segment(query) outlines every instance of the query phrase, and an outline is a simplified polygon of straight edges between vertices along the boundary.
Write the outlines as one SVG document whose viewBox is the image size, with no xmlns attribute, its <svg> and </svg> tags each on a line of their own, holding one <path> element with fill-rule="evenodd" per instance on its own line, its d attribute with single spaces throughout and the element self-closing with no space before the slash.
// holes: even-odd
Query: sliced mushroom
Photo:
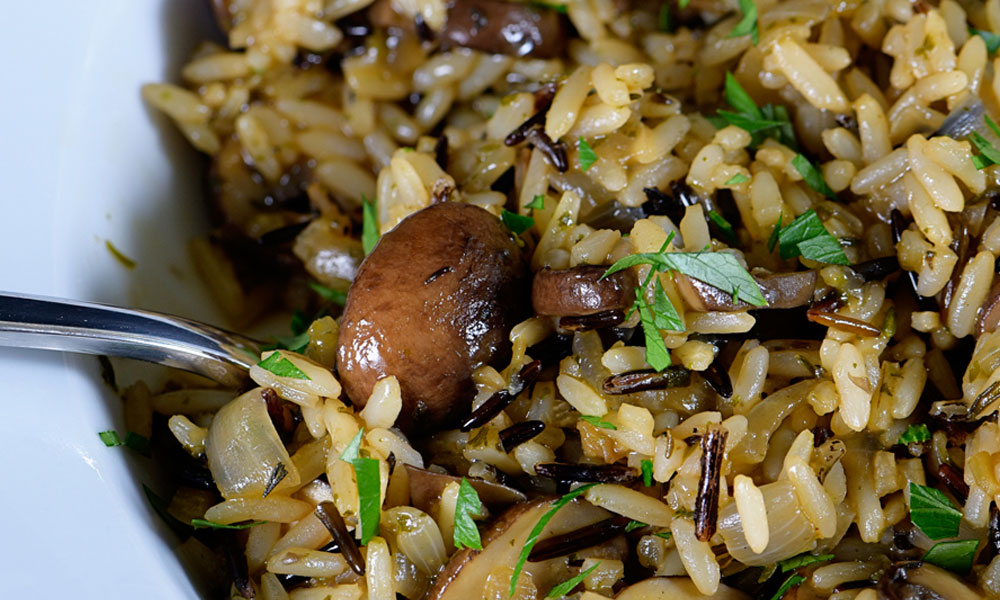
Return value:
<svg viewBox="0 0 1000 600">
<path fill-rule="evenodd" d="M 984 597 L 962 581 L 951 572 L 925 562 L 913 561 L 894 564 L 887 569 L 879 581 L 878 587 L 879 597 L 889 600 L 982 600 Z"/>
<path fill-rule="evenodd" d="M 445 487 L 452 482 L 461 483 L 461 478 L 456 476 L 438 473 L 404 464 L 407 471 L 409 482 L 411 505 L 426 512 L 431 512 L 431 505 L 440 498 Z M 468 477 L 467 479 L 478 494 L 481 501 L 492 510 L 502 509 L 514 504 L 526 501 L 527 497 L 519 490 L 478 478 Z"/>
<path fill-rule="evenodd" d="M 584 316 L 607 311 L 626 311 L 632 306 L 637 282 L 634 274 L 629 268 L 601 279 L 609 267 L 593 265 L 583 265 L 564 270 L 543 269 L 535 274 L 532 287 L 532 303 L 536 314 L 552 316 Z"/>
<path fill-rule="evenodd" d="M 567 34 L 566 20 L 556 11 L 532 4 L 499 0 L 465 0 L 450 3 L 445 24 L 436 37 L 446 45 L 465 47 L 493 54 L 503 54 L 520 57 L 553 58 L 564 53 Z M 368 11 L 369 18 L 376 27 L 398 29 L 414 33 L 420 33 L 415 22 L 395 12 L 389 0 L 377 0 Z"/>
<path fill-rule="evenodd" d="M 482 597 L 490 574 L 496 572 L 508 574 L 515 565 L 531 531 L 546 512 L 552 508 L 551 499 L 540 499 L 516 505 L 499 516 L 482 535 L 483 551 L 466 548 L 454 554 L 437 577 L 434 585 L 426 596 L 426 600 L 465 600 Z M 565 506 L 554 515 L 541 534 L 540 539 L 562 534 L 608 518 L 611 514 L 578 498 Z M 524 573 L 530 574 L 535 585 L 540 590 L 547 590 L 568 577 L 565 557 L 538 562 L 525 562 Z"/>
<path fill-rule="evenodd" d="M 812 299 L 818 279 L 816 271 L 803 271 L 793 273 L 757 274 L 753 276 L 769 306 L 765 308 L 778 309 L 793 308 L 807 305 Z M 686 275 L 678 274 L 675 279 L 679 291 L 687 304 L 695 311 L 713 311 L 732 312 L 749 310 L 751 306 L 740 301 L 734 301 L 732 294 Z"/>
<path fill-rule="evenodd" d="M 376 381 L 392 374 L 400 383 L 403 407 L 396 424 L 412 433 L 419 424 L 422 434 L 467 415 L 475 391 L 471 372 L 483 364 L 501 364 L 510 356 L 509 329 L 524 316 L 528 272 L 517 245 L 498 219 L 483 209 L 469 204 L 447 202 L 430 206 L 408 217 L 383 237 L 362 264 L 348 294 L 338 340 L 337 367 L 345 391 L 357 408 L 365 405 Z"/>
<path fill-rule="evenodd" d="M 692 581 L 686 577 L 652 577 L 627 587 L 616 595 L 614 600 L 747 600 L 749 596 L 722 583 L 713 595 L 702 595 Z"/>
</svg>

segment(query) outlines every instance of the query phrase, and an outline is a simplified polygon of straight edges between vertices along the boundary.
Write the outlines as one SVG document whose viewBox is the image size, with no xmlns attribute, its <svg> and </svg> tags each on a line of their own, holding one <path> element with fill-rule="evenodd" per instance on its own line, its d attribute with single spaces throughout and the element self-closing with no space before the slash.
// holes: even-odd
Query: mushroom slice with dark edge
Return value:
<svg viewBox="0 0 1000 600">
<path fill-rule="evenodd" d="M 445 46 L 459 46 L 493 54 L 503 54 L 511 56 L 539 58 L 554 58 L 562 55 L 565 48 L 567 33 L 566 21 L 558 12 L 533 3 L 511 2 L 500 0 L 463 0 L 446 3 L 448 10 L 444 27 L 435 36 Z M 423 33 L 419 30 L 416 22 L 394 11 L 390 0 L 377 0 L 367 12 L 375 27 L 401 30 L 414 34 L 435 34 L 425 26 Z"/>
<path fill-rule="evenodd" d="M 983 596 L 975 591 L 950 572 L 925 562 L 913 561 L 894 564 L 887 569 L 879 580 L 878 587 L 879 597 L 889 600 L 982 600 Z"/>
<path fill-rule="evenodd" d="M 713 595 L 702 595 L 692 581 L 686 577 L 652 577 L 625 588 L 615 596 L 615 600 L 747 600 L 749 596 L 722 583 Z"/>
<path fill-rule="evenodd" d="M 383 236 L 363 262 L 348 293 L 338 338 L 337 367 L 345 392 L 358 409 L 365 405 L 376 381 L 393 374 L 399 381 L 403 406 L 396 425 L 412 434 L 425 435 L 467 414 L 475 391 L 472 371 L 483 364 L 504 365 L 510 356 L 509 330 L 529 312 L 524 300 L 528 285 L 528 271 L 516 243 L 497 217 L 474 205 L 446 201 L 417 211 Z"/>
<path fill-rule="evenodd" d="M 498 517 L 482 535 L 483 550 L 464 549 L 454 554 L 437 577 L 434 585 L 426 596 L 426 600 L 466 600 L 483 597 L 483 592 L 487 587 L 487 580 L 492 573 L 503 573 L 506 578 L 515 565 L 531 531 L 539 521 L 552 507 L 552 499 L 539 499 L 513 506 Z M 539 539 L 557 536 L 608 518 L 611 514 L 580 499 L 576 499 L 560 509 L 542 531 Z M 524 573 L 530 573 L 535 586 L 541 591 L 549 589 L 572 575 L 565 567 L 565 557 L 545 561 L 524 563 Z"/>
<path fill-rule="evenodd" d="M 794 308 L 808 304 L 812 299 L 817 283 L 817 274 L 814 270 L 790 273 L 753 274 L 768 305 L 760 308 L 781 309 Z M 675 279 L 676 285 L 684 300 L 693 310 L 701 312 L 710 311 L 732 312 L 743 311 L 753 308 L 749 304 L 734 300 L 732 294 L 693 278 L 682 274 L 676 274 Z"/>
<path fill-rule="evenodd" d="M 583 265 L 563 270 L 555 270 L 545 268 L 535 274 L 532 286 L 532 303 L 536 314 L 550 316 L 585 316 L 608 311 L 626 311 L 632 306 L 637 282 L 635 274 L 629 269 L 620 271 L 602 279 L 608 266 Z"/>
<path fill-rule="evenodd" d="M 438 473 L 404 464 L 409 480 L 411 505 L 425 512 L 431 513 L 431 506 L 440 499 L 444 489 L 448 484 L 461 482 L 461 478 L 456 476 Z M 526 501 L 527 497 L 519 490 L 500 484 L 477 478 L 470 477 L 466 478 L 479 495 L 480 500 L 491 510 L 503 509 L 511 505 Z"/>
</svg>

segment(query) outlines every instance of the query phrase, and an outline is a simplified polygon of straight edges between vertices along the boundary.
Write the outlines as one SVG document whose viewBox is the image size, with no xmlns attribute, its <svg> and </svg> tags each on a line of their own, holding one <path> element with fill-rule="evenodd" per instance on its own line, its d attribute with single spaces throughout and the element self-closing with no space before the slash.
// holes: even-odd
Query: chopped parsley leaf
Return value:
<svg viewBox="0 0 1000 600">
<path fill-rule="evenodd" d="M 938 542 L 928 550 L 922 560 L 938 566 L 964 575 L 970 571 L 979 541 L 975 539 Z"/>
<path fill-rule="evenodd" d="M 530 208 L 534 210 L 544 210 L 545 195 L 539 194 L 533 197 L 532 201 L 526 204 L 526 208 Z"/>
<path fill-rule="evenodd" d="M 643 459 L 640 464 L 643 482 L 645 487 L 650 487 L 653 483 L 653 462 L 649 459 Z"/>
<path fill-rule="evenodd" d="M 454 516 L 454 524 L 453 541 L 456 549 L 467 548 L 482 550 L 482 544 L 479 531 L 475 523 L 472 519 L 472 515 L 481 515 L 483 511 L 482 503 L 476 491 L 464 476 L 461 480 Z"/>
<path fill-rule="evenodd" d="M 625 532 L 628 533 L 635 530 L 648 526 L 648 524 L 635 520 L 631 520 L 626 525 Z"/>
<path fill-rule="evenodd" d="M 367 256 L 374 248 L 379 240 L 379 226 L 376 205 L 377 200 L 368 201 L 366 197 L 362 196 L 363 213 L 362 234 L 361 239 L 364 252 Z"/>
<path fill-rule="evenodd" d="M 932 540 L 954 537 L 958 535 L 960 522 L 962 517 L 961 512 L 955 508 L 944 493 L 936 489 L 910 482 L 909 486 L 910 498 L 910 517 L 913 524 Z"/>
<path fill-rule="evenodd" d="M 123 443 L 116 431 L 111 430 L 100 432 L 97 434 L 106 447 L 114 447 L 123 445 Z"/>
<path fill-rule="evenodd" d="M 612 430 L 617 430 L 616 426 L 610 422 L 604 421 L 599 417 L 594 415 L 581 415 L 580 420 L 587 422 L 587 423 L 596 427 L 601 428 Z"/>
<path fill-rule="evenodd" d="M 792 588 L 797 586 L 806 581 L 806 577 L 796 574 L 792 574 L 783 582 L 779 588 L 771 598 L 771 600 L 779 600 L 784 597 L 785 593 Z"/>
<path fill-rule="evenodd" d="M 740 0 L 740 9 L 743 15 L 741 19 L 727 37 L 730 38 L 738 37 L 749 34 L 754 45 L 759 44 L 759 33 L 757 21 L 757 8 L 753 0 Z"/>
<path fill-rule="evenodd" d="M 277 376 L 305 380 L 311 379 L 290 360 L 277 351 L 274 351 L 256 365 L 268 371 Z"/>
<path fill-rule="evenodd" d="M 708 213 L 708 217 L 719 229 L 723 234 L 729 244 L 734 246 L 738 244 L 738 239 L 732 226 L 721 214 L 711 209 Z M 727 186 L 737 177 L 743 177 L 743 179 L 736 183 L 741 183 L 750 179 L 738 173 L 734 178 L 727 182 Z"/>
<path fill-rule="evenodd" d="M 501 215 L 501 220 L 508 229 L 516 235 L 519 236 L 530 229 L 534 224 L 534 220 L 532 217 L 520 215 L 502 208 Z"/>
<path fill-rule="evenodd" d="M 991 54 L 995 53 L 1000 47 L 1000 35 L 989 31 L 981 30 L 970 27 L 968 29 L 970 35 L 978 35 L 984 40 L 988 53 Z"/>
<path fill-rule="evenodd" d="M 598 158 L 595 152 L 582 136 L 578 140 L 578 155 L 581 169 L 585 172 L 596 162 Z"/>
<path fill-rule="evenodd" d="M 373 458 L 356 458 L 352 463 L 355 473 L 359 502 L 359 513 L 361 537 L 360 541 L 363 546 L 373 537 L 378 534 L 380 517 L 381 505 L 380 465 L 378 460 Z"/>
<path fill-rule="evenodd" d="M 741 173 L 737 173 L 723 184 L 727 186 L 738 185 L 744 183 L 751 179 L 745 175 Z M 714 211 L 710 211 L 710 216 L 712 213 L 719 214 Z"/>
<path fill-rule="evenodd" d="M 905 445 L 907 444 L 925 442 L 931 439 L 931 434 L 926 424 L 910 424 L 907 428 L 900 436 L 897 443 Z"/>
<path fill-rule="evenodd" d="M 797 154 L 791 162 L 794 167 L 798 171 L 809 186 L 816 191 L 831 199 L 836 200 L 837 196 L 829 187 L 819 169 L 814 165 L 802 154 Z"/>
<path fill-rule="evenodd" d="M 559 598 L 567 595 L 602 563 L 599 561 L 586 570 L 552 588 L 544 598 Z"/>
<path fill-rule="evenodd" d="M 342 307 L 345 306 L 347 294 L 344 292 L 333 289 L 311 280 L 308 284 L 310 288 L 326 301 L 336 304 Z M 306 329 L 309 327 L 306 324 Z"/>
<path fill-rule="evenodd" d="M 779 561 L 778 565 L 783 573 L 802 567 L 818 563 L 830 561 L 834 558 L 834 554 L 814 555 L 809 553 L 805 553 L 785 560 Z"/>
<path fill-rule="evenodd" d="M 358 458 L 359 456 L 360 447 L 364 432 L 363 426 L 347 445 L 339 458 L 344 461 L 348 462 L 352 462 Z"/>
<path fill-rule="evenodd" d="M 787 259 L 801 256 L 807 259 L 829 264 L 848 265 L 849 263 L 837 238 L 833 237 L 825 227 L 814 210 L 811 209 L 798 217 L 786 227 L 778 229 L 777 237 L 780 255 L 783 259 Z"/>
</svg>

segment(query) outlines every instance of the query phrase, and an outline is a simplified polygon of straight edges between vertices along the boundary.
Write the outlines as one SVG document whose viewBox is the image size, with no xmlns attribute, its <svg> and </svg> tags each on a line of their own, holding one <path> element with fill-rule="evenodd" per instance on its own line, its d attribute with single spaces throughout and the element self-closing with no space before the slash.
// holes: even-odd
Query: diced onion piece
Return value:
<svg viewBox="0 0 1000 600">
<path fill-rule="evenodd" d="M 209 468 L 222 496 L 227 499 L 243 498 L 250 499 L 261 499 L 279 463 L 287 473 L 270 492 L 279 493 L 283 490 L 295 488 L 300 482 L 300 477 L 269 417 L 262 391 L 259 387 L 244 394 L 233 400 L 217 412 L 205 440 L 205 450 Z"/>
</svg>

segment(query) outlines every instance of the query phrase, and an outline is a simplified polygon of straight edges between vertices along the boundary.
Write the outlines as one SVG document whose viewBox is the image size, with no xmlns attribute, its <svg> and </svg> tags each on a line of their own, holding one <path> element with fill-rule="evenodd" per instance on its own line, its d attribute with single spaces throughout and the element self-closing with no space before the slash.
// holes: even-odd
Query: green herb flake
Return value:
<svg viewBox="0 0 1000 600">
<path fill-rule="evenodd" d="M 649 459 L 643 459 L 640 464 L 643 483 L 645 487 L 651 487 L 653 483 L 653 461 Z"/>
<path fill-rule="evenodd" d="M 1000 150 L 998 150 L 978 132 L 972 131 L 969 136 L 969 140 L 978 151 L 980 155 L 973 155 L 972 160 L 977 169 L 981 170 L 989 166 L 996 164 L 1000 164 Z M 989 116 L 985 118 L 989 121 Z"/>
<path fill-rule="evenodd" d="M 266 358 L 256 365 L 268 371 L 277 376 L 305 380 L 311 380 L 308 376 L 296 366 L 288 359 L 283 356 L 280 352 L 274 351 Z"/>
<path fill-rule="evenodd" d="M 785 560 L 779 561 L 778 565 L 783 573 L 791 571 L 798 568 L 810 565 L 829 561 L 835 558 L 833 554 L 816 555 L 805 553 Z"/>
<path fill-rule="evenodd" d="M 357 458 L 352 461 L 355 473 L 359 500 L 359 513 L 361 537 L 360 541 L 362 545 L 367 544 L 370 539 L 378 534 L 381 508 L 380 486 L 380 467 L 378 459 L 368 458 Z"/>
<path fill-rule="evenodd" d="M 637 288 L 636 301 L 640 316 L 640 321 L 643 331 L 646 350 L 645 354 L 646 360 L 656 371 L 662 371 L 671 365 L 671 359 L 662 336 L 656 326 L 654 314 L 647 301 L 641 297 L 642 290 Z"/>
<path fill-rule="evenodd" d="M 792 588 L 797 586 L 806 581 L 805 577 L 797 574 L 793 574 L 788 577 L 781 585 L 779 588 L 771 598 L 771 600 L 779 600 L 784 597 L 785 593 Z"/>
<path fill-rule="evenodd" d="M 897 443 L 905 445 L 912 443 L 919 443 L 928 441 L 932 438 L 930 432 L 926 424 L 910 424 L 899 438 Z"/>
<path fill-rule="evenodd" d="M 128 431 L 125 438 L 124 443 L 125 446 L 134 451 L 145 456 L 149 456 L 150 439 L 133 431 Z"/>
<path fill-rule="evenodd" d="M 567 595 L 588 576 L 602 563 L 599 561 L 586 570 L 552 588 L 545 597 L 548 598 L 560 598 Z"/>
<path fill-rule="evenodd" d="M 311 280 L 307 285 L 324 300 L 342 307 L 345 306 L 347 294 L 344 292 L 333 289 Z M 307 324 L 305 328 L 309 328 Z"/>
<path fill-rule="evenodd" d="M 558 4 L 546 2 L 536 0 L 528 3 L 530 5 L 540 9 L 551 10 L 557 12 L 561 14 L 567 14 L 568 10 L 567 6 L 564 4 Z"/>
<path fill-rule="evenodd" d="M 791 162 L 809 186 L 816 191 L 833 200 L 837 200 L 837 196 L 828 186 L 819 169 L 814 165 L 802 154 L 797 154 Z"/>
<path fill-rule="evenodd" d="M 728 186 L 732 186 L 741 184 L 746 182 L 751 179 L 745 175 L 741 173 L 737 173 L 725 182 L 724 185 Z M 714 211 L 709 211 L 710 217 L 713 213 L 717 215 L 719 214 Z"/>
<path fill-rule="evenodd" d="M 534 210 L 543 210 L 544 206 L 545 196 L 541 194 L 534 196 L 531 202 L 527 203 L 525 208 L 530 208 Z"/>
<path fill-rule="evenodd" d="M 676 331 L 684 331 L 683 323 L 674 306 L 667 295 L 659 278 L 654 279 L 654 302 L 652 306 L 653 311 L 654 323 L 657 329 Z"/>
<path fill-rule="evenodd" d="M 626 525 L 625 532 L 629 533 L 637 529 L 643 528 L 648 526 L 648 524 L 635 520 L 631 520 Z"/>
<path fill-rule="evenodd" d="M 679 7 L 680 9 L 684 9 L 689 5 L 691 0 L 680 0 L 679 3 Z"/>
<path fill-rule="evenodd" d="M 673 21 L 669 2 L 665 1 L 661 4 L 658 16 L 658 27 L 659 31 L 669 33 L 674 31 Z"/>
<path fill-rule="evenodd" d="M 1000 50 L 1000 35 L 989 31 L 981 30 L 970 27 L 968 29 L 970 35 L 978 35 L 984 40 L 988 53 L 991 54 L 996 53 L 999 48 Z"/>
<path fill-rule="evenodd" d="M 939 542 L 930 548 L 922 559 L 927 562 L 963 575 L 970 571 L 978 544 L 978 539 Z"/>
<path fill-rule="evenodd" d="M 483 510 L 481 501 L 476 491 L 464 476 L 461 481 L 454 516 L 454 524 L 453 541 L 456 549 L 467 548 L 482 550 L 482 544 L 479 531 L 471 515 L 481 515 Z"/>
<path fill-rule="evenodd" d="M 954 537 L 958 535 L 961 518 L 961 512 L 955 508 L 944 493 L 936 489 L 911 482 L 909 486 L 910 498 L 910 517 L 912 522 L 926 535 L 933 540 Z"/>
<path fill-rule="evenodd" d="M 598 157 L 595 152 L 582 136 L 578 140 L 578 155 L 581 169 L 585 172 L 597 161 Z"/>
<path fill-rule="evenodd" d="M 530 229 L 534 226 L 534 218 L 522 215 L 503 209 L 501 212 L 501 219 L 503 223 L 510 231 L 519 236 Z"/>
<path fill-rule="evenodd" d="M 301 333 L 301 334 L 289 337 L 278 337 L 276 347 L 298 353 L 304 352 L 308 346 L 310 339 L 308 333 Z"/>
<path fill-rule="evenodd" d="M 115 259 L 127 269 L 133 269 L 136 267 L 137 263 L 118 249 L 110 240 L 105 240 L 105 244 L 106 248 Z"/>
<path fill-rule="evenodd" d="M 775 246 L 777 245 L 782 227 L 782 215 L 779 215 L 779 218 L 772 231 L 769 237 L 768 242 L 768 251 L 773 252 Z"/>
<path fill-rule="evenodd" d="M 653 534 L 655 536 L 665 540 L 670 540 L 672 537 L 672 532 L 667 531 L 669 532 L 657 532 Z"/>
<path fill-rule="evenodd" d="M 737 79 L 731 73 L 727 71 L 725 79 L 724 90 L 724 97 L 726 101 L 737 113 L 746 115 L 753 119 L 761 120 L 765 117 L 752 98 L 739 83 Z"/>
<path fill-rule="evenodd" d="M 728 38 L 740 37 L 749 34 L 754 45 L 759 44 L 759 33 L 757 21 L 757 8 L 753 0 L 740 0 L 740 9 L 743 15 L 741 19 L 727 37 Z"/>
<path fill-rule="evenodd" d="M 100 432 L 97 434 L 106 447 L 114 447 L 123 445 L 123 443 L 116 431 L 111 430 Z"/>
<path fill-rule="evenodd" d="M 780 228 L 777 235 L 780 255 L 784 259 L 800 256 L 815 261 L 830 264 L 848 265 L 849 263 L 837 238 L 833 237 L 825 227 L 814 210 L 811 209 L 798 217 L 785 228 Z"/>
<path fill-rule="evenodd" d="M 608 269 L 604 276 L 609 275 L 628 267 L 643 264 L 653 265 L 660 272 L 675 271 L 686 275 L 733 295 L 736 299 L 758 307 L 766 306 L 767 302 L 755 281 L 739 261 L 732 254 L 725 252 L 661 252 L 636 254 L 628 256 L 618 261 Z"/>
<path fill-rule="evenodd" d="M 236 524 L 223 524 L 208 520 L 200 519 L 195 518 L 191 520 L 191 525 L 196 529 L 238 530 L 242 530 L 267 523 L 269 521 L 255 521 L 250 523 Z"/>
<path fill-rule="evenodd" d="M 376 204 L 377 200 L 368 201 L 363 194 L 362 199 L 363 217 L 361 242 L 365 255 L 370 254 L 376 245 L 379 239 L 379 225 Z"/>
<path fill-rule="evenodd" d="M 593 426 L 600 428 L 612 430 L 617 430 L 617 427 L 612 423 L 603 420 L 599 417 L 594 415 L 581 415 L 580 420 L 584 421 Z"/>
<path fill-rule="evenodd" d="M 529 555 L 545 527 L 559 510 L 597 484 L 598 483 L 590 483 L 579 487 L 561 497 L 553 503 L 551 508 L 542 516 L 530 532 L 520 553 L 512 574 L 509 589 L 509 593 L 512 598 L 516 591 L 517 582 Z"/>
<path fill-rule="evenodd" d="M 734 246 L 738 244 L 738 239 L 732 225 L 720 214 L 712 209 L 708 213 L 708 217 L 721 231 L 729 244 Z M 731 183 L 736 177 L 743 177 L 742 182 L 749 179 L 739 174 L 730 180 L 727 184 Z"/>
<path fill-rule="evenodd" d="M 339 458 L 344 461 L 349 463 L 359 458 L 360 447 L 363 437 L 364 429 L 363 426 L 347 445 Z"/>
</svg>

